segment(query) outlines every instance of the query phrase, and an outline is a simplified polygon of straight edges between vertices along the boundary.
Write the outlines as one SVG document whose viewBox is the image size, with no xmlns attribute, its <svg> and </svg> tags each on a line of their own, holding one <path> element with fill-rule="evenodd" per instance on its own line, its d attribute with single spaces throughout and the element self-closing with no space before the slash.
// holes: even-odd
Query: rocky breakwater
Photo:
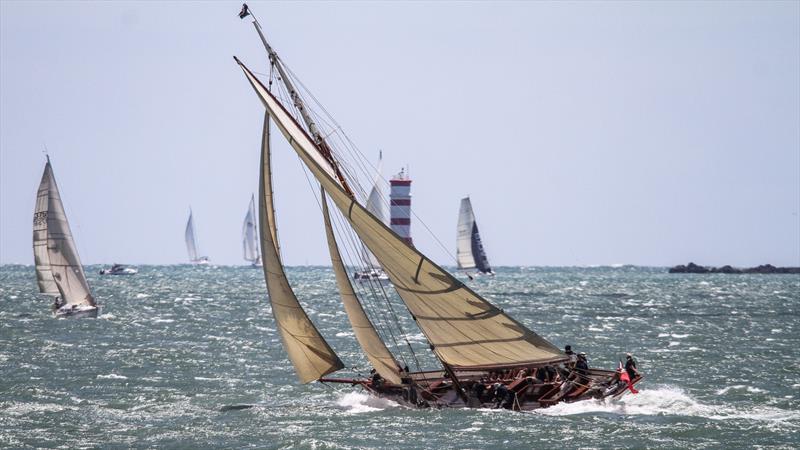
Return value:
<svg viewBox="0 0 800 450">
<path fill-rule="evenodd" d="M 729 265 L 718 267 L 711 267 L 701 266 L 691 262 L 686 265 L 681 265 L 675 266 L 669 269 L 669 273 L 684 273 L 703 274 L 714 273 L 737 274 L 800 274 L 800 267 L 775 267 L 770 264 L 760 265 L 756 267 L 748 268 L 735 268 Z"/>
</svg>

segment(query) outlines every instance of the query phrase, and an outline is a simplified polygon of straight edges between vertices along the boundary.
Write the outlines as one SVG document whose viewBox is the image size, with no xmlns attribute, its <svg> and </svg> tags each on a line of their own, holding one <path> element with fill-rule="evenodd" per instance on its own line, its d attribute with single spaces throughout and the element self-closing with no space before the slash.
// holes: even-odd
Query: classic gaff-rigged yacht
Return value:
<svg viewBox="0 0 800 450">
<path fill-rule="evenodd" d="M 470 199 L 471 198 L 467 197 L 461 200 L 459 214 L 457 229 L 457 256 L 458 268 L 466 273 L 472 270 L 482 274 L 494 275 L 485 252 L 473 211 Z"/>
<path fill-rule="evenodd" d="M 382 150 L 379 154 L 378 164 L 372 187 L 366 205 L 367 210 L 383 223 L 387 223 L 386 203 L 384 199 L 381 180 L 382 162 Z M 368 263 L 365 269 L 354 273 L 353 279 L 361 284 L 370 283 L 379 283 L 383 285 L 389 284 L 389 278 L 383 270 L 379 262 L 366 246 L 362 246 L 363 259 Z"/>
<path fill-rule="evenodd" d="M 402 239 L 364 206 L 365 196 L 352 175 L 346 175 L 351 165 L 340 164 L 343 148 L 332 151 L 333 134 L 322 134 L 284 63 L 267 42 L 258 21 L 253 21 L 268 53 L 273 75 L 282 82 L 285 92 L 271 92 L 273 77 L 266 87 L 239 59 L 235 58 L 266 110 L 262 133 L 259 204 L 260 235 L 265 277 L 272 309 L 284 347 L 302 383 L 316 381 L 359 385 L 374 395 L 418 407 L 477 407 L 498 406 L 518 410 L 546 407 L 555 403 L 620 395 L 642 376 L 625 383 L 622 370 L 584 369 L 576 370 L 569 356 L 525 326 L 483 298 Z M 278 249 L 272 182 L 270 127 L 273 121 L 320 186 L 321 207 L 329 251 L 338 289 L 356 339 L 375 372 L 370 378 L 329 378 L 325 376 L 344 368 L 344 364 L 311 321 L 288 282 Z M 422 370 L 415 355 L 416 371 L 410 370 L 403 355 L 399 360 L 386 344 L 390 334 L 396 351 L 403 348 L 386 327 L 399 326 L 398 321 L 380 315 L 393 309 L 386 297 L 386 309 L 364 307 L 369 298 L 353 289 L 343 257 L 363 243 L 380 263 L 414 322 L 429 343 L 432 353 L 441 365 L 439 370 Z M 350 245 L 346 239 L 336 239 L 335 225 L 341 238 L 343 230 L 350 230 L 360 242 Z M 333 203 L 337 221 L 333 221 L 328 201 Z M 239 17 L 251 14 L 245 4 Z"/>
<path fill-rule="evenodd" d="M 33 224 L 33 248 L 37 281 L 41 293 L 55 297 L 52 307 L 55 317 L 96 317 L 99 310 L 86 279 L 72 235 L 48 155 L 43 175 L 38 189 Z"/>
<path fill-rule="evenodd" d="M 190 263 L 198 265 L 207 265 L 211 262 L 207 256 L 198 256 L 198 248 L 193 218 L 193 214 L 190 207 L 190 213 L 185 230 L 185 241 L 190 262 Z"/>
<path fill-rule="evenodd" d="M 251 200 L 244 220 L 242 233 L 243 251 L 243 258 L 251 264 L 254 268 L 262 266 L 261 256 L 259 251 L 257 226 L 256 223 L 256 216 L 254 196 L 251 196 Z"/>
</svg>

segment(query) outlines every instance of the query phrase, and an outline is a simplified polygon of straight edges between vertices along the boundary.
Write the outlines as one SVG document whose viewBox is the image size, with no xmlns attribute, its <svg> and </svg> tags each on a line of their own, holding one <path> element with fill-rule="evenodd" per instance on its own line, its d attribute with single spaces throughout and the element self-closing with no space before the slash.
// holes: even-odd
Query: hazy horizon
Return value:
<svg viewBox="0 0 800 450">
<path fill-rule="evenodd" d="M 250 2 L 275 49 L 372 160 L 383 150 L 385 178 L 410 165 L 414 211 L 454 255 L 459 200 L 469 194 L 492 266 L 558 267 L 627 264 L 661 268 L 690 262 L 714 266 L 800 266 L 800 2 L 493 3 Z M 261 74 L 267 70 L 265 53 L 249 19 L 238 19 L 239 2 L 0 2 L 0 264 L 32 264 L 31 221 L 46 145 L 83 264 L 179 264 L 187 261 L 182 232 L 192 207 L 201 250 L 216 265 L 241 265 L 241 225 L 252 193 L 257 191 L 259 145 L 263 108 L 232 59 L 233 54 Z M 295 156 L 275 132 L 275 190 L 282 249 L 287 265 L 330 265 L 321 217 Z M 416 246 L 442 266 L 455 264 L 418 222 L 411 223 Z"/>
</svg>

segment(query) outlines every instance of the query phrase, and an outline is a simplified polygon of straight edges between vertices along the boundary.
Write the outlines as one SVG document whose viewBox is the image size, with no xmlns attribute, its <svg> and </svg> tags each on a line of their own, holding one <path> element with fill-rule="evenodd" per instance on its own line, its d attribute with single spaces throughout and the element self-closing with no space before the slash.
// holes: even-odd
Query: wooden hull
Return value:
<svg viewBox="0 0 800 450">
<path fill-rule="evenodd" d="M 594 399 L 615 398 L 624 394 L 629 388 L 627 383 L 620 382 L 618 372 L 598 369 L 591 369 L 584 379 L 574 374 L 557 375 L 556 379 L 544 382 L 533 377 L 523 377 L 512 379 L 486 381 L 487 372 L 456 373 L 461 388 L 460 392 L 453 382 L 441 372 L 420 372 L 410 374 L 410 383 L 397 385 L 382 381 L 375 382 L 364 379 L 345 379 L 323 378 L 321 382 L 347 383 L 361 386 L 372 395 L 394 401 L 407 407 L 422 408 L 481 408 L 496 409 L 501 408 L 522 411 L 544 408 L 563 402 L 569 403 Z M 637 384 L 643 377 L 638 375 L 631 384 Z"/>
</svg>

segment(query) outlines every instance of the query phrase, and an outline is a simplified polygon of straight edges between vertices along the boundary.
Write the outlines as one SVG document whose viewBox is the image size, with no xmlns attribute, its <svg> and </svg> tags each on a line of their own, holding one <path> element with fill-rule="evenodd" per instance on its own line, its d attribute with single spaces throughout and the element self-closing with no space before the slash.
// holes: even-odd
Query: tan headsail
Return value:
<svg viewBox="0 0 800 450">
<path fill-rule="evenodd" d="M 378 334 L 372 323 L 369 319 L 354 291 L 340 255 L 331 223 L 325 192 L 321 189 L 321 199 L 327 239 L 332 263 L 341 297 L 357 341 L 376 370 L 382 377 L 396 384 L 401 384 L 398 364 Z"/>
<path fill-rule="evenodd" d="M 262 143 L 260 178 L 259 213 L 261 246 L 263 254 L 263 268 L 273 313 L 285 348 L 301 382 L 308 383 L 344 367 L 342 362 L 324 339 L 311 321 L 297 299 L 288 282 L 280 258 L 276 239 L 277 233 L 275 219 L 271 177 L 269 135 L 269 115 L 265 115 Z"/>
<path fill-rule="evenodd" d="M 284 108 L 249 70 L 237 60 L 246 76 L 283 134 L 349 222 L 357 234 L 378 259 L 439 359 L 452 367 L 502 367 L 551 363 L 568 359 L 556 347 L 530 330 L 478 295 L 420 253 L 405 243 L 350 196 L 336 179 L 334 170 L 319 152 L 311 139 Z"/>
<path fill-rule="evenodd" d="M 41 293 L 61 295 L 66 305 L 85 305 L 97 306 L 91 293 L 70 229 L 53 173 L 52 167 L 48 158 L 37 195 L 37 203 L 34 218 L 34 251 L 39 285 Z M 52 292 L 54 284 L 57 292 Z"/>
</svg>

